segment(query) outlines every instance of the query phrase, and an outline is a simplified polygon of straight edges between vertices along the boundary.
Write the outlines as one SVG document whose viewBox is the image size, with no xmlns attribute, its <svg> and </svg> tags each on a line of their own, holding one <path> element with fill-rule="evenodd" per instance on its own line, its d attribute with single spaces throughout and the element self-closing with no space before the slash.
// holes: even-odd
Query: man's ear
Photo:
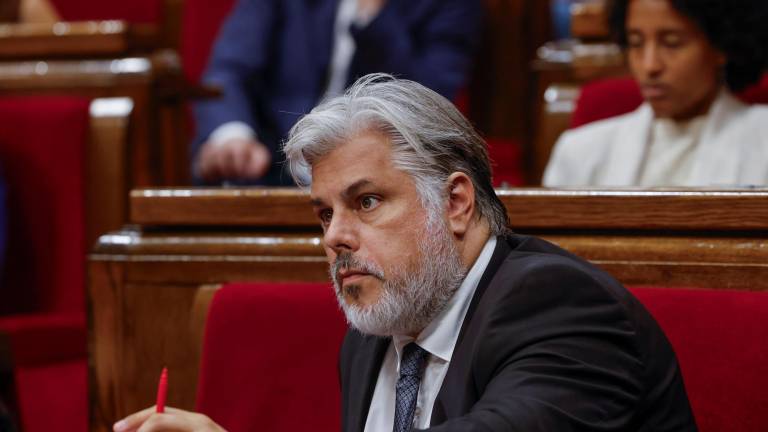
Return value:
<svg viewBox="0 0 768 432">
<path fill-rule="evenodd" d="M 447 189 L 448 195 L 446 216 L 451 232 L 457 237 L 463 237 L 468 229 L 473 217 L 475 213 L 475 191 L 474 186 L 470 178 L 464 172 L 454 172 L 448 177 L 447 184 Z"/>
</svg>

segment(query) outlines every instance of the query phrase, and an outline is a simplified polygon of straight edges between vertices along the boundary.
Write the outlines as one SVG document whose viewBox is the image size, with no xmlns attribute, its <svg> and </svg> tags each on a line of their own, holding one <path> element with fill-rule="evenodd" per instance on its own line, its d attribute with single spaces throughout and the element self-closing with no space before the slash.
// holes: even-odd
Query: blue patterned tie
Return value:
<svg viewBox="0 0 768 432">
<path fill-rule="evenodd" d="M 428 353 L 416 344 L 412 342 L 406 345 L 403 350 L 402 359 L 400 365 L 400 376 L 396 385 L 396 395 L 395 414 L 393 428 L 393 432 L 407 432 L 411 431 L 421 377 L 424 368 L 426 356 Z"/>
</svg>

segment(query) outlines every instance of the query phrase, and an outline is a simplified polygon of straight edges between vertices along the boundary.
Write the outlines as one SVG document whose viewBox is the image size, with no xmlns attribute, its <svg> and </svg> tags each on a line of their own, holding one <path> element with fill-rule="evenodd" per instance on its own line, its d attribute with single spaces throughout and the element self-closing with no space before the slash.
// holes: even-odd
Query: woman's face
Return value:
<svg viewBox="0 0 768 432">
<path fill-rule="evenodd" d="M 668 0 L 630 0 L 626 20 L 628 61 L 632 73 L 640 86 L 643 97 L 652 107 L 657 117 L 685 120 L 706 113 L 720 89 L 720 70 L 725 63 L 725 56 L 711 45 L 705 35 L 692 20 L 676 11 Z"/>
</svg>

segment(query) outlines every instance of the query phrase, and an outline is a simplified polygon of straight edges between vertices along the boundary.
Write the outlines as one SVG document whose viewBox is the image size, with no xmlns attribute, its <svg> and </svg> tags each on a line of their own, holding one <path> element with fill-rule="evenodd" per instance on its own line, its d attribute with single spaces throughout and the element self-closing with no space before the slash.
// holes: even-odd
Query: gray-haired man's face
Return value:
<svg viewBox="0 0 768 432">
<path fill-rule="evenodd" d="M 429 221 L 427 210 L 423 206 L 416 187 L 410 175 L 394 167 L 391 160 L 391 145 L 385 136 L 374 133 L 364 133 L 344 143 L 316 162 L 312 169 L 312 199 L 314 210 L 324 229 L 324 246 L 339 299 L 352 325 L 367 333 L 384 334 L 414 330 L 408 326 L 421 326 L 436 313 L 428 309 L 425 303 L 435 304 L 440 308 L 462 281 L 463 273 L 460 259 L 441 214 Z"/>
</svg>

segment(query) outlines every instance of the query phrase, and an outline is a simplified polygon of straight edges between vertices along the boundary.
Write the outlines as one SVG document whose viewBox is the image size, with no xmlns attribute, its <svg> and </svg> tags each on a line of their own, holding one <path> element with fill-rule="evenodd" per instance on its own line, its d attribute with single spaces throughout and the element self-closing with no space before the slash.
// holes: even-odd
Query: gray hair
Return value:
<svg viewBox="0 0 768 432">
<path fill-rule="evenodd" d="M 397 79 L 388 74 L 370 74 L 359 79 L 342 95 L 323 102 L 294 125 L 284 146 L 287 162 L 295 181 L 301 186 L 307 186 L 312 165 L 339 145 L 357 134 L 367 131 L 377 131 L 388 137 L 392 145 L 393 165 L 412 176 L 424 208 L 438 210 L 449 194 L 444 184 L 453 172 L 463 172 L 470 178 L 475 189 L 478 213 L 488 221 L 491 232 L 496 236 L 508 232 L 508 221 L 505 208 L 494 192 L 491 181 L 491 170 L 485 142 L 451 102 L 433 91 L 413 81 Z"/>
</svg>

